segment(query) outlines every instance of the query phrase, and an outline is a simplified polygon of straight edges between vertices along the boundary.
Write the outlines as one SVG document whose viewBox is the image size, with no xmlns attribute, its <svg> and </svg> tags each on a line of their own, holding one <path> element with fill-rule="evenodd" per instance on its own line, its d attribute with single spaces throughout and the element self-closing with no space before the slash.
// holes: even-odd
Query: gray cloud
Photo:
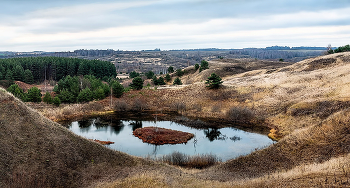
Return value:
<svg viewBox="0 0 350 188">
<path fill-rule="evenodd" d="M 235 41 L 245 47 L 244 42 L 237 38 L 233 37 L 226 39 L 226 44 L 224 39 L 210 40 L 203 40 L 204 38 L 213 36 L 232 32 L 247 31 L 245 32 L 282 28 L 316 27 L 323 26 L 348 26 L 350 17 L 349 13 L 350 1 L 344 0 L 297 0 L 293 1 L 287 0 L 201 0 L 153 0 L 140 1 L 102 0 L 98 1 L 92 0 L 58 0 L 54 1 L 40 0 L 13 0 L 1 2 L 0 21 L 0 27 L 7 29 L 8 33 L 4 32 L 0 42 L 4 45 L 1 50 L 6 50 L 6 45 L 11 46 L 20 45 L 29 49 L 31 45 L 49 49 L 51 44 L 59 49 L 66 47 L 70 49 L 77 46 L 99 46 L 99 48 L 108 48 L 112 45 L 135 46 L 135 45 L 147 47 L 161 45 L 167 48 L 185 46 L 181 48 L 217 45 L 211 47 L 228 47 Z M 131 29 L 140 28 L 144 29 L 146 34 L 140 32 L 136 34 L 125 32 L 128 27 Z M 254 44 L 252 36 L 242 37 L 248 45 Z M 66 37 L 62 35 L 74 35 L 75 33 L 88 36 L 80 38 Z M 26 36 L 37 37 L 38 41 L 25 42 Z M 44 40 L 36 36 L 49 34 Z M 288 37 L 279 38 L 280 41 L 289 41 Z M 194 40 L 196 33 L 203 38 Z M 106 30 L 112 30 L 116 32 L 115 36 Z M 194 28 L 190 25 L 201 27 L 202 28 Z M 50 39 L 50 35 L 58 40 Z M 47 40 L 52 43 L 47 44 Z M 90 34 L 95 32 L 96 35 Z"/>
</svg>

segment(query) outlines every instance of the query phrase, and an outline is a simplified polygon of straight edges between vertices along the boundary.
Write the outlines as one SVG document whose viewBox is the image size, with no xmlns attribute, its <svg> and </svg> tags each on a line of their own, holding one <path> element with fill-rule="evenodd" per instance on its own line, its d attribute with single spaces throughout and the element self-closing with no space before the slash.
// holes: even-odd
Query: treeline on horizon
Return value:
<svg viewBox="0 0 350 188">
<path fill-rule="evenodd" d="M 58 81 L 64 78 L 68 75 L 72 77 L 80 75 L 91 75 L 103 80 L 109 80 L 112 76 L 114 79 L 117 75 L 115 65 L 111 63 L 106 61 L 96 60 L 88 60 L 75 58 L 57 57 L 25 57 L 23 58 L 18 58 L 0 59 L 0 80 L 11 80 L 22 81 L 29 84 L 38 83 L 42 82 L 46 79 L 47 80 L 51 80 Z"/>
</svg>

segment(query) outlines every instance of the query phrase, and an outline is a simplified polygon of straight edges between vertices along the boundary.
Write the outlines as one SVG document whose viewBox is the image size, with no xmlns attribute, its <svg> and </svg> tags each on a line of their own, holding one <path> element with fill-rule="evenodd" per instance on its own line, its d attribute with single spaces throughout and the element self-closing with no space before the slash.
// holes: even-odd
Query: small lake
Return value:
<svg viewBox="0 0 350 188">
<path fill-rule="evenodd" d="M 217 129 L 213 128 L 201 129 L 197 129 L 189 127 L 170 121 L 150 121 L 148 116 L 147 120 L 141 121 L 140 118 L 135 119 L 131 118 L 120 118 L 113 116 L 113 118 L 100 117 L 92 118 L 85 120 L 63 123 L 66 127 L 76 134 L 89 139 L 96 139 L 104 141 L 116 142 L 106 147 L 130 154 L 131 155 L 143 157 L 160 157 L 164 155 L 170 154 L 176 151 L 189 155 L 214 154 L 223 161 L 235 158 L 241 155 L 246 155 L 257 149 L 258 149 L 268 146 L 275 142 L 263 134 L 248 132 L 235 128 L 225 128 Z M 187 144 L 165 145 L 154 145 L 142 142 L 142 140 L 134 136 L 132 133 L 134 129 L 153 126 L 192 133 L 196 136 L 187 142 Z"/>
</svg>

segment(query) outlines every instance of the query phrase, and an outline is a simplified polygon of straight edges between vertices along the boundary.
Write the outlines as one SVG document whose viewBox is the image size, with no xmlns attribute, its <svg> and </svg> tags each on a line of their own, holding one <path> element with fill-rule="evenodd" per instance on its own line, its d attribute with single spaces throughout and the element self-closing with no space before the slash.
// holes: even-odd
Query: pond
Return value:
<svg viewBox="0 0 350 188">
<path fill-rule="evenodd" d="M 248 132 L 235 128 L 223 128 L 219 129 L 215 128 L 197 129 L 189 127 L 170 121 L 156 121 L 149 117 L 143 119 L 142 117 L 132 118 L 134 117 L 127 117 L 110 116 L 108 117 L 97 117 L 84 120 L 62 123 L 69 129 L 76 134 L 89 139 L 95 139 L 105 141 L 111 141 L 115 143 L 107 146 L 107 147 L 136 156 L 154 158 L 173 153 L 175 151 L 189 155 L 214 154 L 223 161 L 235 158 L 239 156 L 248 154 L 255 150 L 268 146 L 274 142 L 265 135 L 253 132 Z M 193 133 L 195 136 L 185 144 L 167 145 L 154 145 L 142 142 L 142 140 L 134 136 L 132 133 L 134 129 L 152 126 Z"/>
</svg>

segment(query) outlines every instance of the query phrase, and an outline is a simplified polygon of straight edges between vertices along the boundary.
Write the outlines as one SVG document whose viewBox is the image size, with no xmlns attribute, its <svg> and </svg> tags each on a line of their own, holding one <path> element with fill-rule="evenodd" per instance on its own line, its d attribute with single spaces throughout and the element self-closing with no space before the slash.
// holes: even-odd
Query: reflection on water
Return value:
<svg viewBox="0 0 350 188">
<path fill-rule="evenodd" d="M 221 134 L 221 133 L 218 129 L 214 128 L 210 129 L 204 130 L 204 132 L 206 136 L 209 140 L 209 141 L 213 142 L 212 141 L 219 139 L 219 138 Z"/>
<path fill-rule="evenodd" d="M 136 122 L 132 122 L 128 125 L 132 126 L 132 129 L 133 131 L 137 129 L 138 128 L 142 128 L 142 121 L 134 121 Z"/>
<path fill-rule="evenodd" d="M 176 151 L 189 155 L 208 154 L 214 154 L 224 161 L 243 155 L 248 154 L 257 148 L 261 148 L 269 145 L 274 142 L 264 135 L 248 132 L 233 128 L 224 128 L 220 129 L 214 128 L 204 129 L 196 129 L 184 126 L 180 124 L 169 121 L 144 121 L 129 119 L 130 120 L 98 117 L 90 119 L 68 123 L 67 127 L 73 132 L 89 139 L 96 139 L 106 141 L 111 141 L 116 143 L 106 147 L 134 155 L 144 157 L 148 156 L 153 157 L 160 157 Z M 139 138 L 135 137 L 132 133 L 136 128 L 154 126 L 187 132 L 191 133 L 195 135 L 187 144 L 167 145 L 154 145 L 142 142 Z"/>
</svg>

